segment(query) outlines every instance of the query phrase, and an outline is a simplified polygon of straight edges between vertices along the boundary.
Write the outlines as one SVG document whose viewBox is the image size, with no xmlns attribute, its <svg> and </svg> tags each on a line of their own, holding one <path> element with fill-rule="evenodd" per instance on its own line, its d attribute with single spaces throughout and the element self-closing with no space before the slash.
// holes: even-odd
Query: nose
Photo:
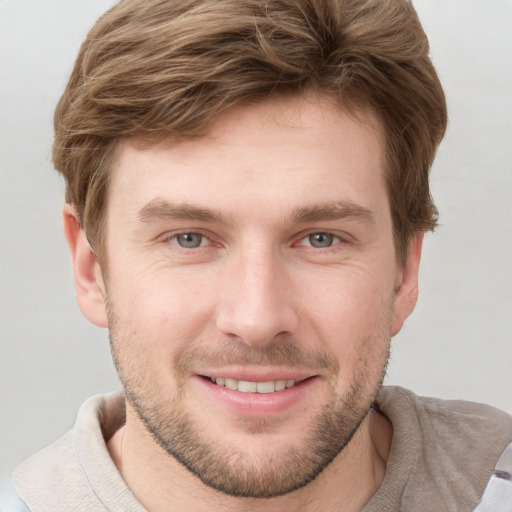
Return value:
<svg viewBox="0 0 512 512">
<path fill-rule="evenodd" d="M 217 328 L 225 335 L 236 338 L 251 346 L 262 347 L 274 340 L 277 336 L 296 333 L 299 318 L 293 303 L 293 289 L 291 285 L 290 270 L 286 268 L 286 263 L 271 250 L 259 249 L 253 246 L 234 258 L 224 270 L 221 297 L 217 312 Z"/>
</svg>

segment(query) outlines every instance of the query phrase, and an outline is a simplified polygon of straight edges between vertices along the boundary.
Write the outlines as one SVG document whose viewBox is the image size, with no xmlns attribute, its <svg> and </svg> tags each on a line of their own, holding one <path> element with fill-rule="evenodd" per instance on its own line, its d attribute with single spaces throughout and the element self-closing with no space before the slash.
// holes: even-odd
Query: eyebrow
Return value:
<svg viewBox="0 0 512 512">
<path fill-rule="evenodd" d="M 162 200 L 153 200 L 139 210 L 137 216 L 142 222 L 151 222 L 157 220 L 191 220 L 228 225 L 233 223 L 225 216 L 219 212 L 208 209 L 186 204 L 177 204 Z M 350 201 L 340 201 L 338 202 L 314 204 L 296 209 L 292 216 L 293 222 L 299 224 L 311 222 L 337 220 L 349 218 L 363 223 L 374 224 L 375 220 L 373 212 L 367 208 Z"/>
<path fill-rule="evenodd" d="M 163 200 L 153 200 L 147 204 L 138 211 L 137 216 L 142 222 L 151 222 L 157 220 L 177 219 L 180 220 L 194 220 L 212 223 L 228 224 L 228 220 L 220 213 L 207 209 L 185 204 L 176 204 Z"/>
<path fill-rule="evenodd" d="M 341 202 L 324 203 L 303 207 L 296 210 L 294 217 L 294 222 L 301 223 L 347 219 L 353 219 L 360 222 L 371 224 L 375 223 L 374 213 L 370 209 L 349 201 L 339 201 Z"/>
</svg>

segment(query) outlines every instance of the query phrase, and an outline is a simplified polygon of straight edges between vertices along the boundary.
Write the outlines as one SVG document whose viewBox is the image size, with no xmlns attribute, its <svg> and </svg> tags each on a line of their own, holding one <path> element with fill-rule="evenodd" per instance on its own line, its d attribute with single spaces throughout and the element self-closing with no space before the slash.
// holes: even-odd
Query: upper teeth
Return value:
<svg viewBox="0 0 512 512">
<path fill-rule="evenodd" d="M 241 392 L 252 393 L 271 393 L 275 391 L 281 391 L 287 388 L 293 387 L 297 381 L 293 380 L 282 380 L 262 382 L 254 382 L 224 378 L 213 378 L 212 376 L 211 381 L 216 384 L 232 390 L 237 390 Z"/>
</svg>

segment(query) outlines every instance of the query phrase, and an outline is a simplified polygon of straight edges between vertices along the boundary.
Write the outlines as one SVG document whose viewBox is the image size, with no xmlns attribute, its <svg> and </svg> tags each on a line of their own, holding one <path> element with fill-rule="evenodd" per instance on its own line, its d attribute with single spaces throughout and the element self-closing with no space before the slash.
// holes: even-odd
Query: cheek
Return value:
<svg viewBox="0 0 512 512">
<path fill-rule="evenodd" d="M 341 364 L 345 363 L 345 367 L 355 367 L 357 361 L 362 354 L 373 352 L 375 346 L 380 353 L 380 346 L 388 346 L 391 335 L 391 325 L 393 288 L 391 284 L 359 274 L 344 273 L 339 279 L 331 279 L 323 283 L 323 293 L 318 292 L 318 286 L 315 292 L 306 293 L 303 297 L 309 297 L 307 304 L 302 311 L 302 315 L 306 319 L 306 329 L 311 328 L 317 332 L 310 334 L 321 340 L 327 350 L 334 354 Z"/>
<path fill-rule="evenodd" d="M 146 273 L 139 277 L 126 280 L 124 285 L 119 281 L 116 291 L 111 298 L 115 314 L 122 319 L 123 323 L 130 332 L 129 336 L 133 343 L 156 349 L 172 352 L 180 346 L 189 344 L 191 340 L 196 338 L 211 314 L 212 290 L 202 285 L 199 277 L 181 275 L 177 273 L 165 272 L 154 274 Z"/>
</svg>

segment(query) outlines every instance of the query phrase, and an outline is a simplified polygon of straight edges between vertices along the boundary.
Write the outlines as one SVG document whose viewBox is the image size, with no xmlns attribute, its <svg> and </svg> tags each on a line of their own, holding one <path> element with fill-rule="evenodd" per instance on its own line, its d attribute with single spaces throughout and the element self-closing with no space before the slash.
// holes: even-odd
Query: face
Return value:
<svg viewBox="0 0 512 512">
<path fill-rule="evenodd" d="M 207 136 L 185 141 L 169 141 L 147 149 L 127 142 L 121 147 L 113 176 L 107 216 L 107 264 L 103 271 L 108 323 L 117 367 L 126 391 L 129 413 L 150 432 L 159 445 L 208 485 L 232 496 L 268 497 L 287 493 L 310 482 L 339 454 L 364 419 L 379 389 L 387 361 L 390 339 L 413 307 L 403 297 L 404 269 L 397 268 L 389 205 L 385 189 L 383 150 L 379 128 L 369 115 L 357 121 L 325 98 L 309 97 L 278 100 L 234 109 L 218 119 Z"/>
</svg>

